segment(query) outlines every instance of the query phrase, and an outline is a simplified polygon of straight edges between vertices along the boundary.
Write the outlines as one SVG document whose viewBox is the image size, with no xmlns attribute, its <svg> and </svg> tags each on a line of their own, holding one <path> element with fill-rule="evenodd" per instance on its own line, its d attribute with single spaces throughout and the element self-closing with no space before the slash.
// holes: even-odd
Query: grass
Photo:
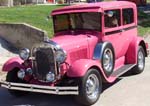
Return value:
<svg viewBox="0 0 150 106">
<path fill-rule="evenodd" d="M 49 36 L 52 37 L 53 33 L 53 29 L 52 20 L 47 20 L 46 18 L 51 12 L 53 10 L 57 8 L 59 8 L 62 6 L 38 6 L 32 5 L 34 6 L 21 6 L 9 8 L 0 8 L 0 22 L 7 23 L 27 23 L 34 26 L 42 29 L 48 32 Z"/>
<path fill-rule="evenodd" d="M 7 23 L 27 23 L 34 26 L 44 30 L 48 32 L 49 37 L 52 37 L 53 35 L 53 28 L 52 19 L 48 20 L 46 20 L 46 18 L 51 12 L 53 10 L 57 8 L 63 7 L 59 5 L 53 6 L 55 5 L 51 6 L 46 5 L 44 6 L 38 6 L 34 5 L 32 6 L 21 6 L 9 8 L 0 8 L 0 22 Z M 145 21 L 139 24 L 138 31 L 139 29 L 139 34 L 142 35 L 147 35 L 145 34 L 150 33 L 150 14 L 147 14 L 141 11 L 139 11 L 138 14 L 139 20 L 144 20 L 142 19 L 146 20 L 144 19 L 148 20 L 145 22 Z"/>
<path fill-rule="evenodd" d="M 138 13 L 138 17 L 139 21 L 141 21 L 138 26 L 138 29 L 139 33 L 141 36 L 150 34 L 150 13 L 144 13 L 143 11 L 139 11 Z"/>
<path fill-rule="evenodd" d="M 141 36 L 145 35 L 149 35 L 150 33 L 150 19 L 146 21 L 143 21 L 143 22 L 139 24 L 138 29 L 139 33 Z"/>
</svg>

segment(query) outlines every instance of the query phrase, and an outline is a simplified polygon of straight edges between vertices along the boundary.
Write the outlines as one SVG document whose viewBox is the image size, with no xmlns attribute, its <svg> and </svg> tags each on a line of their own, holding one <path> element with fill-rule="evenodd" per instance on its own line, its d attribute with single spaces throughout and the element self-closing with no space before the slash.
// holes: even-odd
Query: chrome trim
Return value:
<svg viewBox="0 0 150 106">
<path fill-rule="evenodd" d="M 64 55 L 64 59 L 65 58 L 63 62 L 61 62 L 61 63 L 57 61 L 59 64 L 64 63 L 67 57 L 67 52 L 66 51 L 62 49 L 58 49 L 57 51 L 56 49 L 56 53 L 58 51 L 62 51 Z"/>
<path fill-rule="evenodd" d="M 89 98 L 91 99 L 89 100 L 96 100 L 99 94 L 99 88 L 100 84 L 98 79 L 96 75 L 95 74 L 91 74 L 88 78 L 86 82 L 86 94 L 88 97 Z"/>
<path fill-rule="evenodd" d="M 104 53 L 103 57 L 104 55 L 102 62 L 103 60 L 103 68 L 106 70 L 104 71 L 110 72 L 111 72 L 111 71 L 113 67 L 113 55 L 112 51 L 108 48 L 106 49 L 105 49 Z"/>
<path fill-rule="evenodd" d="M 54 86 L 56 87 L 46 86 L 40 85 L 30 84 L 16 83 L 4 81 L 0 81 L 0 83 L 1 87 L 6 88 L 12 90 L 26 91 L 31 92 L 35 92 L 49 94 L 64 95 L 77 95 L 79 94 L 78 87 L 79 86 L 70 86 L 64 87 Z"/>
<path fill-rule="evenodd" d="M 102 59 L 102 55 L 105 47 L 108 43 L 109 45 L 109 42 L 101 42 L 103 43 L 98 43 L 95 48 L 94 50 L 93 57 L 94 60 L 101 60 Z"/>
<path fill-rule="evenodd" d="M 63 51 L 65 55 L 65 59 L 66 57 L 67 58 L 67 52 L 63 49 L 60 47 L 60 45 L 55 42 L 51 40 L 47 40 L 43 42 L 53 45 L 51 46 L 53 46 L 53 49 L 54 47 L 56 51 L 59 50 Z M 67 59 L 64 60 L 65 61 Z"/>
<path fill-rule="evenodd" d="M 25 60 L 24 61 L 29 59 L 30 55 L 30 50 L 28 48 L 24 48 L 20 50 L 19 51 L 19 57 L 23 60 Z M 20 55 L 21 51 L 26 51 L 28 54 L 28 58 L 24 59 L 23 59 Z"/>
<path fill-rule="evenodd" d="M 31 51 L 31 57 L 30 57 L 32 61 L 32 68 L 34 64 L 33 65 L 33 61 L 36 61 L 34 55 L 33 57 L 33 52 L 37 52 L 35 51 L 33 50 L 39 47 L 48 47 L 52 49 L 54 54 L 56 54 L 54 53 L 58 50 L 62 50 L 64 52 L 65 58 L 64 63 L 67 58 L 67 52 L 63 49 L 59 46 L 61 45 L 59 45 L 55 42 L 51 40 L 47 40 L 45 41 L 43 42 L 45 43 L 42 43 L 34 45 Z M 60 64 L 61 64 L 63 63 L 59 63 L 56 61 L 56 57 L 54 57 L 55 59 L 54 63 L 55 61 L 55 74 L 57 79 L 55 81 L 60 79 L 61 78 L 60 75 L 61 77 L 60 70 Z M 43 82 L 42 80 L 41 82 Z"/>
<path fill-rule="evenodd" d="M 32 60 L 32 67 L 34 67 L 33 61 L 36 61 L 34 56 L 33 56 L 33 51 L 34 53 L 37 52 L 34 49 L 36 49 L 41 47 L 42 48 L 43 47 L 43 48 L 46 48 L 47 47 L 47 48 L 51 48 L 53 52 L 53 54 L 55 54 L 55 49 L 53 45 L 50 44 L 45 42 L 44 43 L 37 44 L 35 46 L 33 46 L 32 50 L 31 50 L 31 56 L 34 60 Z M 57 78 L 57 76 L 59 76 L 60 73 L 59 73 L 59 70 L 57 70 L 57 68 L 58 67 L 56 62 L 56 58 L 54 57 L 54 63 L 55 63 L 55 66 L 54 67 L 55 67 L 55 70 L 54 71 L 55 71 L 56 78 Z M 40 82 L 47 82 L 47 81 L 40 80 L 38 79 Z M 55 79 L 55 81 L 59 79 Z M 37 67 L 36 65 L 35 67 Z M 37 65 L 37 64 L 36 64 Z"/>
<path fill-rule="evenodd" d="M 49 41 L 45 41 L 43 42 L 48 43 L 52 45 L 56 50 L 61 49 L 60 45 L 59 45 L 55 42 L 51 40 L 47 40 Z"/>
<path fill-rule="evenodd" d="M 145 61 L 144 57 L 145 58 L 143 53 L 144 52 L 140 51 L 138 53 L 138 67 L 141 71 L 144 67 L 144 59 Z"/>
</svg>

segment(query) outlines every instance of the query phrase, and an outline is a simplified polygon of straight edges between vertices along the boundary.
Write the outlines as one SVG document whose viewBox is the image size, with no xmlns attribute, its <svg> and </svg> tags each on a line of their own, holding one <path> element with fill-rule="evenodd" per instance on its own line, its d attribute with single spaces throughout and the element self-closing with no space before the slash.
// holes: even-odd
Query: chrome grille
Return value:
<svg viewBox="0 0 150 106">
<path fill-rule="evenodd" d="M 53 49 L 50 47 L 35 47 L 37 48 L 33 49 L 33 53 L 32 54 L 34 58 L 33 63 L 33 73 L 36 78 L 41 81 L 46 81 L 46 74 L 50 73 L 48 72 L 52 72 L 56 74 L 57 74 L 55 70 L 56 70 L 56 65 L 54 53 Z"/>
</svg>

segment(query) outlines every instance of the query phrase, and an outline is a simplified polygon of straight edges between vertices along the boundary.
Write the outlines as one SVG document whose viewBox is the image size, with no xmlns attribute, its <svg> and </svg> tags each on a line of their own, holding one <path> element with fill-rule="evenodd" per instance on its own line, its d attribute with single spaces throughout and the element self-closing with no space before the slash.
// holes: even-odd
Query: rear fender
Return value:
<svg viewBox="0 0 150 106">
<path fill-rule="evenodd" d="M 108 79 L 107 78 L 103 71 L 102 70 L 101 66 L 99 61 L 92 60 L 86 59 L 81 59 L 76 61 L 75 61 L 70 68 L 67 73 L 67 76 L 72 77 L 83 77 L 90 68 L 94 67 L 98 68 L 99 72 L 103 75 L 101 76 L 104 77 L 104 79 Z"/>
<path fill-rule="evenodd" d="M 128 50 L 126 54 L 126 63 L 131 64 L 136 64 L 137 62 L 137 56 L 138 46 L 142 46 L 145 52 L 146 56 L 148 55 L 147 52 L 146 44 L 142 37 L 135 37 L 130 44 Z"/>
<path fill-rule="evenodd" d="M 129 46 L 126 54 L 126 64 L 136 64 L 137 62 L 137 51 L 138 47 L 137 42 L 138 41 L 137 37 L 134 37 Z"/>
<path fill-rule="evenodd" d="M 138 46 L 142 46 L 144 50 L 146 58 L 148 55 L 147 51 L 148 47 L 148 43 L 147 45 L 143 38 L 139 37 L 138 36 L 137 45 Z"/>
<path fill-rule="evenodd" d="M 18 57 L 15 57 L 10 59 L 3 65 L 2 70 L 2 71 L 7 72 L 8 72 L 14 69 L 15 68 L 24 68 L 22 64 L 24 61 Z"/>
</svg>

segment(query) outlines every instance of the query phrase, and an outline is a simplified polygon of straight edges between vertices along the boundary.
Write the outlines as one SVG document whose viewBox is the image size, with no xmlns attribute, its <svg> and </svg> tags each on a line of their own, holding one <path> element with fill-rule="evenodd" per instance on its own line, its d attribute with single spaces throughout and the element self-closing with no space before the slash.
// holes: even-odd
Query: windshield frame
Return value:
<svg viewBox="0 0 150 106">
<path fill-rule="evenodd" d="M 54 32 L 55 33 L 66 31 L 71 31 L 82 30 L 95 31 L 101 32 L 102 30 L 102 13 L 100 12 L 79 12 L 75 13 L 67 13 L 55 15 L 52 16 L 53 20 L 53 24 Z M 82 14 L 83 13 L 98 13 L 99 15 L 99 22 L 100 26 L 99 29 L 92 29 L 84 28 L 86 29 L 76 28 L 74 29 L 71 24 L 71 18 L 70 18 L 72 14 Z M 56 28 L 55 24 L 57 23 L 55 23 L 56 17 L 56 16 L 60 16 L 61 15 L 67 15 L 69 26 L 68 24 L 68 29 L 60 30 L 57 31 Z"/>
</svg>

